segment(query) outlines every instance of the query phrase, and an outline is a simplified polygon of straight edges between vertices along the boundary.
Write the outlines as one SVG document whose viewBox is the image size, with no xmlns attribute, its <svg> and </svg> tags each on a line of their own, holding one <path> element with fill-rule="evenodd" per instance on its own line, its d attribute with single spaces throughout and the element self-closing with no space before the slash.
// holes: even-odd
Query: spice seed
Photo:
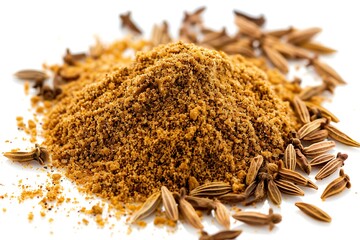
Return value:
<svg viewBox="0 0 360 240">
<path fill-rule="evenodd" d="M 178 206 L 181 214 L 185 220 L 195 228 L 198 229 L 203 229 L 203 225 L 202 225 L 200 217 L 197 214 L 195 210 L 192 206 L 188 201 L 186 201 L 184 197 L 181 197 L 179 201 L 179 205 Z"/>
<path fill-rule="evenodd" d="M 304 196 L 305 192 L 293 183 L 289 181 L 281 179 L 279 179 L 274 181 L 277 186 L 281 192 L 289 195 L 302 196 Z"/>
<path fill-rule="evenodd" d="M 250 225 L 269 225 L 269 229 L 272 230 L 275 224 L 280 223 L 283 217 L 279 214 L 274 214 L 272 208 L 269 209 L 269 215 L 265 214 L 256 212 L 245 211 L 241 211 L 236 213 L 235 214 L 231 216 L 236 219 Z"/>
<path fill-rule="evenodd" d="M 173 221 L 177 221 L 179 216 L 178 215 L 178 208 L 175 200 L 172 193 L 170 192 L 166 186 L 162 186 L 161 189 L 162 202 L 164 206 L 165 210 L 165 213 L 168 218 Z"/>
<path fill-rule="evenodd" d="M 257 176 L 259 170 L 263 162 L 263 157 L 260 155 L 256 157 L 252 159 L 251 158 L 250 164 L 247 175 L 246 176 L 246 184 L 249 185 L 254 181 Z"/>
<path fill-rule="evenodd" d="M 296 44 L 301 44 L 308 41 L 322 30 L 321 28 L 313 27 L 314 28 L 310 28 L 302 30 L 298 30 L 294 31 L 287 35 L 287 40 L 289 43 Z"/>
<path fill-rule="evenodd" d="M 46 73 L 42 71 L 29 69 L 25 69 L 27 70 L 22 70 L 15 73 L 14 75 L 18 78 L 24 80 L 41 81 L 41 82 L 46 80 L 48 77 Z"/>
<path fill-rule="evenodd" d="M 236 239 L 242 232 L 242 230 L 225 230 L 218 232 L 214 234 L 210 235 L 207 232 L 203 231 L 201 232 L 201 236 L 200 236 L 199 240 L 227 240 Z"/>
<path fill-rule="evenodd" d="M 230 227 L 230 213 L 226 206 L 221 203 L 220 201 L 216 200 L 215 201 L 215 217 L 218 223 L 225 227 L 225 229 L 229 229 Z"/>
<path fill-rule="evenodd" d="M 161 192 L 156 192 L 149 197 L 141 207 L 132 217 L 130 221 L 130 223 L 134 223 L 135 221 L 143 219 L 149 216 L 153 213 L 154 213 L 161 203 Z"/>
<path fill-rule="evenodd" d="M 350 180 L 349 176 L 345 174 L 343 169 L 340 169 L 339 177 L 332 181 L 325 189 L 320 198 L 324 200 L 329 197 L 340 193 L 346 188 L 350 188 L 351 186 Z"/>
<path fill-rule="evenodd" d="M 336 158 L 330 161 L 324 166 L 322 167 L 316 175 L 315 178 L 317 180 L 321 180 L 329 176 L 335 172 L 336 170 L 344 165 L 344 161 L 349 157 L 347 156 L 349 155 L 345 154 L 338 153 Z"/>
<path fill-rule="evenodd" d="M 299 116 L 299 117 L 304 124 L 305 122 L 305 124 L 310 122 L 310 117 L 309 112 L 306 105 L 304 101 L 303 101 L 297 96 L 295 96 L 293 100 L 293 102 L 295 110 Z"/>
<path fill-rule="evenodd" d="M 294 204 L 303 212 L 309 216 L 317 220 L 327 222 L 331 222 L 331 217 L 325 212 L 319 208 L 313 205 L 306 203 L 302 202 L 298 202 Z"/>
<path fill-rule="evenodd" d="M 298 131 L 299 140 L 300 139 L 302 139 L 312 133 L 318 130 L 320 130 L 321 125 L 325 123 L 326 123 L 327 119 L 323 118 L 319 119 L 317 119 L 308 123 L 304 124 Z"/>
<path fill-rule="evenodd" d="M 295 170 L 296 166 L 296 154 L 294 146 L 291 144 L 289 144 L 286 148 L 284 156 L 284 164 L 285 168 L 292 170 Z"/>
<path fill-rule="evenodd" d="M 331 154 L 324 154 L 320 155 L 314 158 L 309 162 L 311 166 L 316 166 L 328 163 L 328 162 L 333 160 L 337 157 L 335 155 Z"/>
<path fill-rule="evenodd" d="M 208 183 L 200 186 L 192 190 L 189 194 L 190 196 L 207 197 L 215 197 L 223 195 L 230 192 L 232 190 L 231 186 L 227 183 L 221 182 L 211 182 L 213 183 Z"/>
<path fill-rule="evenodd" d="M 328 132 L 330 137 L 331 138 L 343 144 L 355 147 L 360 147 L 360 143 L 354 140 L 344 133 L 342 132 L 334 126 L 330 124 L 329 124 L 325 126 L 325 128 Z"/>
<path fill-rule="evenodd" d="M 307 147 L 304 147 L 303 152 L 306 156 L 311 157 L 315 157 L 319 155 L 323 154 L 329 151 L 335 147 L 335 142 L 333 141 L 321 141 L 323 142 L 314 143 Z"/>
<path fill-rule="evenodd" d="M 268 184 L 267 186 L 269 199 L 276 205 L 280 205 L 282 200 L 281 193 L 279 189 L 275 183 L 271 178 L 269 181 L 268 179 Z"/>
</svg>

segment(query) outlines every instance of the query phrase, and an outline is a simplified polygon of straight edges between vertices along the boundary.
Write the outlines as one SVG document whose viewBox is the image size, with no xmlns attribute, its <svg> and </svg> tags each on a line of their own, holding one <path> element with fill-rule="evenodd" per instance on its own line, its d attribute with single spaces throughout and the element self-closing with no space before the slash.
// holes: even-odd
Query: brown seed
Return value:
<svg viewBox="0 0 360 240">
<path fill-rule="evenodd" d="M 251 159 L 250 164 L 247 175 L 246 176 L 246 184 L 248 185 L 252 183 L 254 181 L 258 174 L 258 172 L 263 162 L 263 157 L 260 155 L 257 156 Z"/>
<path fill-rule="evenodd" d="M 130 223 L 134 223 L 135 221 L 143 219 L 149 216 L 153 213 L 154 213 L 161 203 L 161 194 L 160 192 L 156 192 L 149 197 L 141 207 L 132 217 L 130 221 Z"/>
<path fill-rule="evenodd" d="M 238 203 L 242 202 L 247 198 L 244 192 L 239 194 L 235 193 L 228 193 L 221 196 L 217 197 L 218 200 L 224 203 Z"/>
<path fill-rule="evenodd" d="M 210 199 L 206 198 L 203 198 L 191 196 L 185 196 L 185 200 L 187 200 L 195 209 L 206 210 L 211 210 L 215 208 L 214 201 Z M 221 197 L 227 195 L 226 193 L 225 195 L 219 196 Z"/>
<path fill-rule="evenodd" d="M 346 145 L 356 147 L 360 147 L 360 143 L 354 140 L 344 133 L 342 132 L 334 126 L 330 124 L 326 124 L 328 125 L 325 125 L 325 129 L 329 132 L 330 139 L 331 138 Z"/>
<path fill-rule="evenodd" d="M 201 232 L 201 236 L 200 236 L 199 240 L 228 240 L 237 238 L 241 233 L 243 231 L 239 230 L 223 230 L 211 235 L 204 231 Z"/>
<path fill-rule="evenodd" d="M 274 224 L 281 222 L 282 218 L 280 214 L 274 214 L 272 209 L 270 207 L 269 211 L 269 215 L 265 214 L 256 212 L 252 212 L 248 211 L 249 212 L 242 211 L 235 213 L 232 217 L 247 224 L 252 225 L 269 225 L 269 229 L 272 230 L 274 226 Z"/>
<path fill-rule="evenodd" d="M 303 152 L 306 156 L 311 157 L 315 157 L 319 155 L 323 154 L 329 151 L 335 147 L 335 142 L 333 141 L 321 141 L 323 142 L 314 143 L 307 147 L 304 147 Z"/>
<path fill-rule="evenodd" d="M 248 46 L 245 46 L 235 43 L 231 44 L 230 44 L 223 47 L 220 49 L 230 55 L 237 54 L 243 55 L 243 56 L 252 58 L 255 57 L 255 53 L 253 49 L 252 48 Z"/>
<path fill-rule="evenodd" d="M 329 161 L 326 165 L 321 168 L 315 177 L 316 180 L 321 180 L 329 176 L 335 172 L 336 170 L 344 165 L 344 161 L 348 158 L 348 155 L 346 154 L 342 154 L 339 152 L 334 160 Z"/>
<path fill-rule="evenodd" d="M 303 101 L 297 96 L 295 96 L 293 100 L 293 102 L 294 108 L 298 115 L 301 121 L 306 124 L 310 122 L 310 115 L 306 105 L 304 101 Z"/>
<path fill-rule="evenodd" d="M 227 183 L 221 182 L 210 182 L 212 183 L 207 183 L 200 186 L 199 186 L 191 191 L 190 191 L 189 195 L 191 196 L 204 197 L 215 197 L 223 195 L 230 192 L 232 190 L 231 186 Z"/>
<path fill-rule="evenodd" d="M 304 48 L 308 50 L 316 52 L 322 54 L 331 54 L 336 52 L 337 51 L 333 49 L 319 43 L 313 42 L 305 42 L 301 44 L 300 43 L 300 47 Z"/>
<path fill-rule="evenodd" d="M 122 28 L 126 28 L 135 34 L 142 34 L 142 32 L 136 25 L 132 20 L 131 17 L 131 12 L 128 12 L 124 14 L 120 14 L 119 19 L 120 17 L 121 22 L 121 26 Z"/>
<path fill-rule="evenodd" d="M 317 130 L 311 133 L 304 137 L 303 138 L 302 140 L 307 141 L 314 143 L 320 142 L 326 140 L 329 134 L 327 130 L 325 129 L 320 129 L 322 130 Z"/>
<path fill-rule="evenodd" d="M 246 197 L 247 198 L 251 197 L 254 193 L 257 186 L 257 182 L 255 181 L 254 181 L 249 185 L 248 185 L 244 192 L 244 193 Z"/>
<path fill-rule="evenodd" d="M 320 155 L 314 158 L 309 162 L 311 166 L 316 166 L 328 163 L 328 162 L 333 160 L 337 157 L 333 154 L 323 154 L 321 155 Z"/>
<path fill-rule="evenodd" d="M 201 16 L 206 9 L 204 6 L 197 9 L 192 13 L 185 12 L 185 16 L 183 20 L 183 23 L 191 25 L 201 24 L 202 23 L 202 19 Z"/>
<path fill-rule="evenodd" d="M 272 179 L 271 179 L 267 181 L 267 186 L 269 199 L 276 205 L 280 205 L 282 200 L 281 193 L 279 189 L 275 183 Z"/>
<path fill-rule="evenodd" d="M 178 208 L 175 200 L 172 193 L 170 192 L 166 186 L 162 186 L 161 189 L 161 193 L 163 205 L 165 209 L 165 213 L 168 218 L 173 221 L 177 221 L 179 216 L 178 213 Z"/>
<path fill-rule="evenodd" d="M 262 201 L 266 198 L 267 194 L 267 192 L 265 186 L 265 175 L 262 176 L 260 180 L 257 184 L 254 193 L 254 198 L 245 202 L 244 205 L 250 205 L 254 203 Z"/>
<path fill-rule="evenodd" d="M 311 171 L 311 166 L 308 161 L 306 156 L 302 153 L 300 149 L 296 149 L 296 158 L 297 166 L 304 172 L 309 175 Z"/>
<path fill-rule="evenodd" d="M 288 71 L 288 64 L 285 58 L 277 51 L 265 45 L 262 48 L 264 52 L 272 64 L 282 72 L 285 73 L 289 72 Z"/>
<path fill-rule="evenodd" d="M 23 80 L 38 81 L 42 82 L 48 79 L 48 75 L 45 72 L 37 70 L 27 69 L 26 70 L 22 70 L 15 73 L 14 76 L 16 76 L 18 78 Z"/>
<path fill-rule="evenodd" d="M 15 152 L 5 152 L 3 155 L 9 159 L 16 162 L 23 162 L 36 161 L 40 163 L 42 165 L 49 160 L 49 154 L 46 148 L 41 146 L 37 144 L 35 144 L 35 148 L 32 150 L 28 152 L 19 152 L 21 151 Z"/>
<path fill-rule="evenodd" d="M 319 208 L 313 205 L 306 203 L 302 202 L 298 202 L 294 204 L 303 212 L 309 216 L 317 220 L 327 222 L 331 222 L 331 217 L 325 212 Z"/>
<path fill-rule="evenodd" d="M 226 206 L 221 203 L 220 201 L 216 200 L 214 201 L 215 205 L 215 217 L 218 223 L 222 225 L 225 229 L 229 229 L 230 227 L 230 215 L 229 211 Z"/>
<path fill-rule="evenodd" d="M 304 186 L 309 187 L 316 189 L 318 189 L 318 187 L 308 179 L 303 176 L 299 173 L 297 172 L 283 167 L 282 161 L 280 161 L 279 164 L 279 169 L 278 174 L 280 178 L 296 184 Z"/>
<path fill-rule="evenodd" d="M 321 125 L 325 123 L 326 123 L 327 119 L 323 118 L 319 119 L 317 119 L 308 123 L 307 123 L 301 127 L 298 131 L 298 135 L 300 139 L 302 139 L 312 133 L 318 130 L 320 130 Z"/>
<path fill-rule="evenodd" d="M 339 123 L 339 120 L 335 115 L 325 108 L 319 105 L 316 105 L 310 102 L 305 102 L 306 104 L 309 108 L 314 107 L 318 109 L 324 117 L 328 118 L 332 121 L 337 123 L 338 121 Z"/>
<path fill-rule="evenodd" d="M 312 98 L 312 97 L 321 95 L 327 88 L 326 84 L 320 84 L 322 85 L 314 86 L 310 86 L 303 88 L 299 94 L 299 97 L 304 101 L 306 101 Z"/>
<path fill-rule="evenodd" d="M 322 30 L 321 28 L 314 27 L 312 28 L 308 28 L 308 29 L 292 31 L 291 33 L 287 35 L 287 40 L 289 43 L 296 44 L 301 44 L 308 41 Z"/>
<path fill-rule="evenodd" d="M 274 30 L 266 32 L 266 35 L 268 36 L 277 37 L 275 38 L 280 38 L 290 33 L 294 30 L 293 27 L 288 27 L 290 28 L 282 29 Z"/>
<path fill-rule="evenodd" d="M 304 191 L 297 186 L 293 183 L 286 180 L 280 179 L 274 181 L 277 186 L 281 192 L 289 195 L 302 196 L 304 196 Z"/>
<path fill-rule="evenodd" d="M 291 144 L 289 144 L 286 148 L 284 156 L 284 167 L 291 170 L 295 170 L 296 164 L 296 154 L 294 146 Z"/>
<path fill-rule="evenodd" d="M 321 62 L 317 59 L 313 59 L 312 62 L 316 72 L 321 76 L 323 75 L 332 77 L 332 78 L 338 82 L 338 84 L 346 84 L 346 83 L 343 79 L 333 68 L 326 64 L 322 62 Z"/>
<path fill-rule="evenodd" d="M 87 53 L 71 53 L 70 49 L 67 48 L 66 51 L 65 56 L 64 54 L 63 60 L 66 64 L 71 65 L 75 65 L 76 63 L 85 59 L 87 55 L 85 54 Z"/>
<path fill-rule="evenodd" d="M 198 215 L 195 210 L 192 206 L 188 201 L 186 201 L 184 197 L 181 197 L 179 200 L 179 204 L 178 206 L 181 214 L 185 220 L 195 228 L 198 229 L 203 229 L 203 225 L 202 225 L 200 217 Z"/>
<path fill-rule="evenodd" d="M 329 197 L 340 193 L 346 188 L 350 188 L 351 186 L 350 180 L 349 176 L 345 174 L 343 169 L 340 169 L 339 177 L 332 181 L 325 189 L 320 198 L 324 200 Z"/>
<path fill-rule="evenodd" d="M 254 17 L 247 14 L 243 12 L 236 10 L 234 10 L 234 14 L 237 16 L 243 17 L 244 18 L 254 23 L 260 27 L 266 22 L 264 15 L 260 15 L 259 17 Z"/>
<path fill-rule="evenodd" d="M 241 16 L 237 15 L 235 15 L 235 23 L 240 30 L 240 32 L 253 38 L 258 39 L 262 36 L 262 33 L 260 28 L 254 23 Z"/>
</svg>

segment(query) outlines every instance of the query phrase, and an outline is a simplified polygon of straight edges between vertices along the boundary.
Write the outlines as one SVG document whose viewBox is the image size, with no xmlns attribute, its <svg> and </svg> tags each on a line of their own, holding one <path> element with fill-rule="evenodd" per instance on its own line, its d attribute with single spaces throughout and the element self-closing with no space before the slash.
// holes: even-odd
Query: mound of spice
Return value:
<svg viewBox="0 0 360 240">
<path fill-rule="evenodd" d="M 177 191 L 182 187 L 190 189 L 206 182 L 222 181 L 231 183 L 234 192 L 242 192 L 245 188 L 245 177 L 252 158 L 260 154 L 269 161 L 284 152 L 295 121 L 289 115 L 290 107 L 277 96 L 271 88 L 265 73 L 240 56 L 231 57 L 218 51 L 206 49 L 192 44 L 178 42 L 159 46 L 147 52 L 138 52 L 134 62 L 113 72 L 81 89 L 71 88 L 50 111 L 45 118 L 44 129 L 45 143 L 52 155 L 53 165 L 65 169 L 68 176 L 83 187 L 87 191 L 112 201 L 132 201 L 143 200 L 163 186 L 167 186 L 171 191 Z"/>
</svg>

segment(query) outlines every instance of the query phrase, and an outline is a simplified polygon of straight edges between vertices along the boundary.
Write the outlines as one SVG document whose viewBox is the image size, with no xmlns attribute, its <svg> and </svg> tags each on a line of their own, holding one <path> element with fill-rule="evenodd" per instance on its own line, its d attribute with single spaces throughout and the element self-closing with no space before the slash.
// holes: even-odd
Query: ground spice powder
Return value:
<svg viewBox="0 0 360 240">
<path fill-rule="evenodd" d="M 249 159 L 259 154 L 263 155 L 267 160 L 275 159 L 283 152 L 290 132 L 295 128 L 289 105 L 277 96 L 265 73 L 240 56 L 228 56 L 221 52 L 210 50 L 191 44 L 178 42 L 160 46 L 146 52 L 138 52 L 134 61 L 125 67 L 121 67 L 92 83 L 82 87 L 76 87 L 64 88 L 64 93 L 45 116 L 44 129 L 45 143 L 52 155 L 53 166 L 63 168 L 68 176 L 88 192 L 93 193 L 114 203 L 122 201 L 141 201 L 165 184 L 171 191 L 177 191 L 181 187 L 189 187 L 189 181 L 196 180 L 199 184 L 209 181 L 223 181 L 231 183 L 235 192 L 243 192 L 245 185 L 244 180 L 249 164 Z"/>
</svg>

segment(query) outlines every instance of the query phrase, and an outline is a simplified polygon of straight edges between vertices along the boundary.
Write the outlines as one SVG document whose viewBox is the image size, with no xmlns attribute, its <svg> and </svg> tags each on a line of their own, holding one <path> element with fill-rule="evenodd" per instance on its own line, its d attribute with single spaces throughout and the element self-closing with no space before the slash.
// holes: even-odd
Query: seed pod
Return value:
<svg viewBox="0 0 360 240">
<path fill-rule="evenodd" d="M 320 155 L 314 158 L 309 162 L 311 166 L 316 166 L 328 163 L 328 162 L 333 160 L 337 157 L 335 155 L 331 154 L 324 154 Z"/>
<path fill-rule="evenodd" d="M 302 139 L 312 133 L 318 130 L 320 130 L 321 125 L 325 123 L 326 123 L 327 119 L 325 118 L 320 118 L 322 119 L 317 119 L 308 123 L 304 124 L 298 131 L 299 139 Z"/>
<path fill-rule="evenodd" d="M 240 30 L 243 34 L 247 35 L 256 39 L 260 38 L 262 35 L 261 29 L 254 23 L 241 16 L 237 15 L 235 17 L 235 23 Z"/>
<path fill-rule="evenodd" d="M 344 133 L 342 132 L 331 124 L 327 124 L 325 127 L 325 128 L 329 133 L 330 138 L 331 138 L 346 145 L 356 147 L 360 147 L 360 143 L 357 142 Z"/>
<path fill-rule="evenodd" d="M 313 205 L 306 203 L 300 202 L 295 203 L 295 205 L 302 211 L 309 216 L 317 220 L 327 222 L 331 222 L 331 217 L 325 212 L 319 208 Z"/>
<path fill-rule="evenodd" d="M 249 185 L 254 181 L 263 162 L 263 157 L 260 155 L 257 156 L 252 159 L 251 158 L 250 164 L 247 175 L 246 176 L 246 184 Z"/>
<path fill-rule="evenodd" d="M 348 155 L 346 154 L 341 154 L 340 151 L 337 155 L 336 159 L 329 161 L 326 165 L 321 168 L 315 177 L 316 180 L 321 180 L 329 176 L 336 171 L 336 170 L 344 165 L 344 161 L 348 158 Z"/>
<path fill-rule="evenodd" d="M 195 228 L 198 229 L 203 229 L 203 225 L 202 225 L 200 217 L 197 214 L 195 210 L 192 206 L 188 201 L 186 201 L 184 197 L 181 197 L 179 200 L 179 209 L 181 214 L 185 220 Z"/>
<path fill-rule="evenodd" d="M 304 101 L 303 101 L 297 96 L 295 96 L 293 100 L 293 102 L 294 108 L 300 119 L 305 124 L 310 122 L 310 117 L 309 112 L 306 105 Z"/>
<path fill-rule="evenodd" d="M 318 189 L 318 187 L 308 179 L 303 176 L 299 173 L 295 171 L 284 168 L 281 166 L 283 165 L 281 161 L 279 163 L 279 169 L 278 173 L 280 177 L 280 179 L 283 179 L 296 184 L 304 186 L 309 187 L 316 189 Z"/>
<path fill-rule="evenodd" d="M 132 217 L 130 221 L 132 223 L 138 220 L 144 219 L 145 218 L 152 214 L 159 206 L 161 202 L 161 194 L 160 192 L 156 192 L 149 197 L 142 206 Z"/>
<path fill-rule="evenodd" d="M 276 205 L 280 205 L 282 200 L 281 193 L 279 189 L 275 183 L 272 179 L 271 179 L 267 181 L 268 185 L 267 186 L 269 199 Z"/>
<path fill-rule="evenodd" d="M 321 76 L 328 76 L 332 78 L 337 81 L 338 84 L 346 84 L 346 83 L 343 79 L 333 68 L 326 64 L 322 62 L 321 63 L 318 59 L 314 59 L 311 61 L 314 67 L 316 72 Z"/>
<path fill-rule="evenodd" d="M 235 213 L 232 217 L 247 224 L 252 225 L 269 225 L 269 229 L 272 230 L 275 224 L 281 222 L 282 218 L 280 214 L 274 214 L 272 209 L 270 207 L 268 215 L 256 212 L 246 212 L 242 211 Z"/>
<path fill-rule="evenodd" d="M 315 104 L 307 101 L 307 102 L 304 103 L 310 108 L 317 108 L 321 113 L 323 117 L 328 118 L 333 122 L 337 123 L 338 121 L 339 123 L 339 119 L 332 113 L 327 109 L 322 106 L 318 105 Z M 324 124 L 326 122 L 325 120 Z"/>
<path fill-rule="evenodd" d="M 161 191 L 162 201 L 165 209 L 165 213 L 168 218 L 173 221 L 177 221 L 178 219 L 178 208 L 175 200 L 172 194 L 165 185 L 161 187 Z"/>
<path fill-rule="evenodd" d="M 195 209 L 206 210 L 211 210 L 215 208 L 214 201 L 210 199 L 206 198 L 190 196 L 185 196 L 185 200 L 187 200 Z M 223 195 L 221 196 L 226 196 L 224 195 Z"/>
<path fill-rule="evenodd" d="M 301 47 L 309 50 L 320 54 L 331 54 L 336 52 L 337 51 L 333 49 L 319 43 L 313 42 L 305 42 L 300 45 L 300 47 Z"/>
<path fill-rule="evenodd" d="M 231 186 L 227 183 L 221 182 L 210 182 L 212 183 L 207 183 L 197 187 L 190 192 L 189 194 L 190 196 L 205 197 L 215 197 L 223 195 L 230 192 L 232 190 Z"/>
<path fill-rule="evenodd" d="M 346 188 L 350 188 L 351 186 L 350 180 L 349 176 L 345 174 L 343 169 L 340 169 L 340 172 L 339 177 L 334 180 L 328 185 L 324 191 L 321 196 L 321 199 L 325 200 L 325 199 L 329 197 L 340 193 Z"/>
<path fill-rule="evenodd" d="M 219 224 L 220 224 L 226 228 L 224 229 L 229 229 L 230 227 L 230 215 L 229 211 L 226 206 L 221 203 L 220 201 L 216 200 L 214 201 L 215 205 L 215 217 Z"/>
<path fill-rule="evenodd" d="M 246 197 L 245 193 L 235 194 L 237 193 L 228 193 L 218 197 L 217 199 L 223 203 L 238 203 L 243 202 L 246 198 Z"/>
<path fill-rule="evenodd" d="M 221 231 L 212 235 L 209 235 L 207 232 L 203 231 L 202 230 L 201 235 L 199 239 L 200 240 L 226 240 L 235 239 L 240 235 L 242 231 L 240 230 L 224 230 L 222 231 Z"/>
<path fill-rule="evenodd" d="M 323 154 L 329 151 L 335 147 L 335 142 L 333 141 L 323 141 L 321 142 L 315 143 L 310 145 L 310 146 L 304 148 L 303 152 L 306 156 L 311 157 L 315 157 L 319 155 Z"/>
<path fill-rule="evenodd" d="M 281 192 L 289 195 L 302 196 L 304 196 L 304 191 L 297 186 L 293 183 L 282 179 L 279 179 L 274 181 L 277 186 Z"/>
<path fill-rule="evenodd" d="M 292 170 L 295 170 L 296 164 L 296 154 L 294 146 L 291 144 L 289 144 L 286 149 L 285 151 L 284 158 L 284 164 L 285 168 Z"/>
<path fill-rule="evenodd" d="M 38 81 L 42 82 L 49 78 L 49 77 L 45 72 L 37 70 L 27 69 L 26 70 L 22 70 L 17 72 L 14 74 L 18 79 L 34 81 Z"/>
<path fill-rule="evenodd" d="M 285 73 L 289 72 L 288 71 L 288 64 L 285 58 L 277 51 L 265 45 L 261 47 L 272 64 L 282 72 Z"/>
<path fill-rule="evenodd" d="M 314 143 L 320 142 L 326 140 L 329 134 L 327 130 L 326 129 L 322 129 L 313 132 L 304 137 L 302 140 L 307 141 Z"/>
<path fill-rule="evenodd" d="M 311 166 L 308 161 L 306 157 L 304 155 L 300 150 L 301 149 L 295 149 L 297 157 L 296 158 L 297 164 L 301 170 L 308 174 L 309 175 L 311 171 Z"/>
<path fill-rule="evenodd" d="M 296 44 L 301 44 L 308 41 L 317 34 L 323 30 L 321 28 L 313 27 L 314 28 L 310 28 L 302 30 L 296 30 L 287 35 L 287 40 L 289 43 Z"/>
</svg>

